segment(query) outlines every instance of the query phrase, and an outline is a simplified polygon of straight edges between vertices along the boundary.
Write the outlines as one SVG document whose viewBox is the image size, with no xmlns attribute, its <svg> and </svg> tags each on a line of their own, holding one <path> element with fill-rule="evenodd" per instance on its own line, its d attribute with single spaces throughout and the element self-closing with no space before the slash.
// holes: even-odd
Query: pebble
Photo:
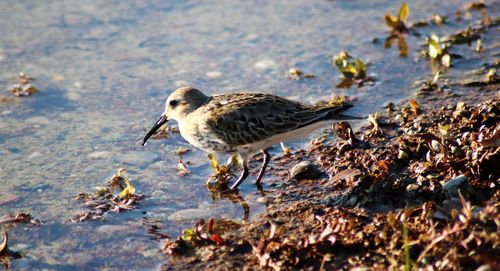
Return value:
<svg viewBox="0 0 500 271">
<path fill-rule="evenodd" d="M 461 193 L 464 193 L 465 186 L 467 185 L 467 177 L 463 175 L 459 175 L 443 184 L 443 190 L 451 197 L 458 197 L 458 193 L 459 189 L 462 190 Z"/>
<path fill-rule="evenodd" d="M 223 74 L 219 71 L 209 71 L 211 72 L 207 72 L 206 75 L 208 77 L 213 79 L 221 77 Z"/>
<path fill-rule="evenodd" d="M 32 153 L 28 156 L 28 159 L 33 159 L 41 156 L 42 154 L 39 152 L 36 151 Z"/>
<path fill-rule="evenodd" d="M 319 177 L 324 173 L 316 167 L 318 166 L 316 166 L 309 161 L 304 161 L 295 165 L 291 170 L 291 178 L 298 180 L 315 179 Z"/>
<path fill-rule="evenodd" d="M 410 184 L 406 187 L 406 191 L 408 192 L 417 191 L 419 188 L 420 187 L 416 184 Z"/>
<path fill-rule="evenodd" d="M 273 67 L 277 64 L 272 60 L 268 59 L 262 59 L 264 60 L 257 61 L 254 65 L 255 68 L 262 69 L 268 69 Z"/>
<path fill-rule="evenodd" d="M 260 197 L 258 198 L 257 198 L 256 202 L 261 203 L 266 203 L 267 201 L 266 197 Z"/>
</svg>

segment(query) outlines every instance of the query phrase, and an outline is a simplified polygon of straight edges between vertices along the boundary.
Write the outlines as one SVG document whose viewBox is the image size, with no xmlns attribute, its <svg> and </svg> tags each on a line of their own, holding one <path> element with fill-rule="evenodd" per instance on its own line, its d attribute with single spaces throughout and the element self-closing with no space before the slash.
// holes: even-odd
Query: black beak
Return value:
<svg viewBox="0 0 500 271">
<path fill-rule="evenodd" d="M 143 140 L 143 146 L 145 145 L 147 141 L 160 127 L 166 123 L 167 123 L 168 120 L 164 114 L 162 114 L 160 118 L 157 120 L 155 124 L 146 135 Z"/>
</svg>

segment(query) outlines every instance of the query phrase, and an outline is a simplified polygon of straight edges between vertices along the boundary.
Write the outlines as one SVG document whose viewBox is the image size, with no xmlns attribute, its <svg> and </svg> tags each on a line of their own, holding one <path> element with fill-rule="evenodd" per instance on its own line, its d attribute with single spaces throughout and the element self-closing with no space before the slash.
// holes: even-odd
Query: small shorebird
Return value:
<svg viewBox="0 0 500 271">
<path fill-rule="evenodd" d="M 232 185 L 231 189 L 236 189 L 248 176 L 248 160 L 253 155 L 259 152 L 264 153 L 264 160 L 257 178 L 257 182 L 259 186 L 271 156 L 266 150 L 272 145 L 306 136 L 314 130 L 338 120 L 357 119 L 357 118 L 339 114 L 353 106 L 349 104 L 334 106 L 317 106 L 305 104 L 273 95 L 261 93 L 236 93 L 208 96 L 199 90 L 191 87 L 184 87 L 176 90 L 167 98 L 164 112 L 143 139 L 143 145 L 163 125 L 169 120 L 176 120 L 181 134 L 190 144 L 209 153 L 239 153 L 243 166 L 243 170 L 237 181 Z"/>
</svg>

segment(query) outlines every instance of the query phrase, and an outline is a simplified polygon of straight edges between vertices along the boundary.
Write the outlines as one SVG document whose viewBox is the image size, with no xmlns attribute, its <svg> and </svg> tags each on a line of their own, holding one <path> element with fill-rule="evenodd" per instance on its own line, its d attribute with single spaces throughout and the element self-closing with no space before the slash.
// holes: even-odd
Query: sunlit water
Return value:
<svg viewBox="0 0 500 271">
<path fill-rule="evenodd" d="M 12 248 L 29 252 L 26 258 L 12 262 L 12 268 L 66 270 L 70 268 L 152 269 L 168 262 L 159 250 L 159 244 L 149 238 L 142 218 L 159 220 L 163 231 L 175 237 L 195 220 L 210 217 L 242 219 L 243 207 L 228 200 L 214 202 L 204 184 L 211 171 L 205 153 L 195 150 L 183 156 L 193 174 L 182 177 L 177 176 L 175 149 L 189 145 L 178 135 L 162 141 L 151 141 L 146 147 L 140 146 L 140 140 L 162 111 L 164 99 L 173 89 L 190 84 L 208 93 L 223 93 L 238 90 L 258 90 L 310 102 L 328 99 L 334 95 L 350 95 L 358 99 L 350 114 L 364 115 L 380 110 L 388 101 L 399 102 L 413 95 L 412 82 L 430 75 L 428 63 L 417 58 L 423 38 L 409 37 L 410 56 L 402 59 L 396 48 L 384 49 L 383 42 L 389 32 L 382 19 L 386 11 L 397 12 L 400 2 L 393 1 L 218 1 L 199 3 L 192 1 L 66 1 L 0 1 L 0 90 L 6 90 L 17 73 L 23 71 L 36 78 L 34 85 L 41 90 L 33 96 L 0 103 L 0 215 L 22 211 L 28 212 L 45 222 L 42 227 L 26 230 L 21 226 L 10 232 Z M 73 198 L 77 192 L 90 191 L 102 184 L 120 167 L 124 167 L 138 190 L 150 196 L 135 211 L 105 216 L 105 221 L 73 223 L 69 220 L 74 213 L 86 208 Z M 377 78 L 376 85 L 337 90 L 338 74 L 328 57 L 346 49 L 353 55 L 370 61 L 369 73 Z M 410 21 L 426 19 L 435 11 L 452 17 L 466 1 L 411 1 Z M 266 210 L 253 183 L 254 175 L 241 186 L 241 194 L 250 207 L 250 220 Z M 284 75 L 293 66 L 317 76 L 313 79 L 291 80 Z M 465 26 L 457 23 L 441 28 L 431 27 L 426 30 L 441 33 Z M 306 146 L 308 139 L 288 145 L 296 148 Z M 190 219 L 176 220 L 186 214 Z"/>
</svg>

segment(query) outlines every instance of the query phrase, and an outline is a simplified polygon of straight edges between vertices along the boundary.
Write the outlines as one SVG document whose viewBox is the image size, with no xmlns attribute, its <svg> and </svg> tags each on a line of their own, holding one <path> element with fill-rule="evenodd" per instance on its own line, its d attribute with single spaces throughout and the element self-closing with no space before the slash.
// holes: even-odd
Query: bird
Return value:
<svg viewBox="0 0 500 271">
<path fill-rule="evenodd" d="M 335 121 L 361 119 L 358 117 L 348 116 L 340 113 L 354 106 L 346 103 L 339 105 L 311 105 L 267 93 L 248 92 L 230 93 L 210 96 L 193 87 L 182 87 L 172 92 L 166 100 L 164 111 L 143 139 L 142 145 L 145 146 L 149 138 L 162 126 L 170 120 L 177 121 L 181 136 L 190 144 L 210 154 L 238 154 L 242 163 L 243 169 L 239 177 L 230 189 L 235 190 L 249 176 L 248 162 L 251 157 L 260 152 L 265 156 L 255 183 L 259 186 L 271 157 L 267 149 L 281 142 L 302 138 L 318 128 L 331 124 Z"/>
</svg>

